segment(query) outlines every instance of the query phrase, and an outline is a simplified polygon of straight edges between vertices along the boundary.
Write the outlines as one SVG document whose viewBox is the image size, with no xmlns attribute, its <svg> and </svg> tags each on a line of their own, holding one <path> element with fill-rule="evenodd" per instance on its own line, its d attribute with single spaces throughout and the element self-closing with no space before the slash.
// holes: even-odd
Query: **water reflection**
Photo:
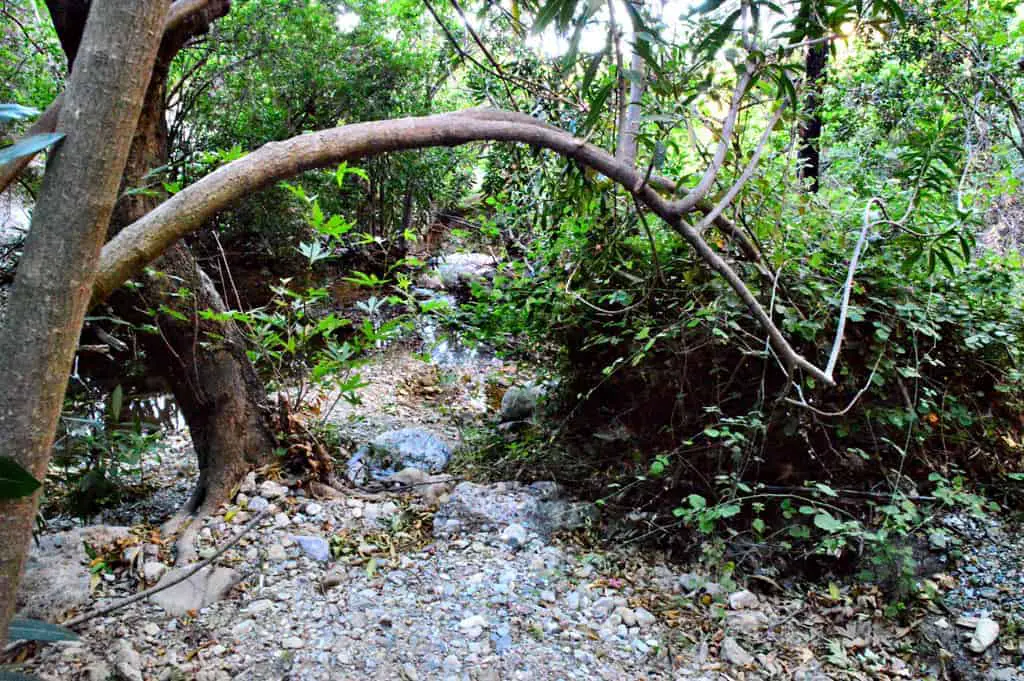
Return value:
<svg viewBox="0 0 1024 681">
<path fill-rule="evenodd" d="M 142 432 L 183 430 L 186 426 L 185 418 L 172 395 L 164 393 L 128 395 L 123 398 L 119 421 L 120 425 L 133 425 L 138 423 Z M 110 402 L 108 398 L 93 401 L 85 405 L 75 405 L 80 409 L 63 416 L 70 436 L 83 436 L 105 426 L 110 415 Z"/>
</svg>

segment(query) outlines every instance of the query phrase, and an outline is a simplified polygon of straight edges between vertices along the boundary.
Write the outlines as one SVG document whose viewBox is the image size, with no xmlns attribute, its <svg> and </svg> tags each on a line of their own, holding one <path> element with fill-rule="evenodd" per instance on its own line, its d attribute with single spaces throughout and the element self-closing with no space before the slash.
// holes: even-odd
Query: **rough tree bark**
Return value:
<svg viewBox="0 0 1024 681">
<path fill-rule="evenodd" d="M 200 310 L 225 311 L 225 305 L 209 277 L 202 271 L 188 246 L 180 240 L 151 266 L 156 273 L 143 277 L 139 288 L 121 290 L 109 300 L 115 315 L 139 325 L 154 324 L 160 333 L 141 335 L 147 374 L 164 377 L 170 385 L 190 431 L 198 462 L 199 478 L 191 498 L 164 530 L 172 533 L 194 514 L 205 514 L 227 499 L 232 487 L 250 467 L 268 462 L 274 447 L 273 430 L 264 387 L 247 356 L 244 336 L 234 323 L 200 319 Z M 109 237 L 148 213 L 164 198 L 152 192 L 125 192 L 129 188 L 143 186 L 152 170 L 166 165 L 169 159 L 165 103 L 167 79 L 173 58 L 193 36 L 207 31 L 211 22 L 226 14 L 231 4 L 226 0 L 211 0 L 189 18 L 164 33 L 123 174 L 122 194 L 111 219 Z M 194 557 L 191 531 L 178 542 L 178 560 L 185 563 Z M 146 311 L 168 309 L 174 312 L 151 315 Z M 187 297 L 178 294 L 183 288 L 192 292 Z"/>
<path fill-rule="evenodd" d="M 817 193 L 820 186 L 820 138 L 823 126 L 820 111 L 821 90 L 827 67 L 829 48 L 827 42 L 809 46 L 805 58 L 805 80 L 807 91 L 804 107 L 804 119 L 799 128 L 800 141 L 798 150 L 799 168 L 799 178 L 810 181 L 809 191 Z"/>
<path fill-rule="evenodd" d="M 11 456 L 41 480 L 45 476 L 68 376 L 95 277 L 97 263 L 149 76 L 155 59 L 161 28 L 170 0 L 94 0 L 65 97 L 67 102 L 58 123 L 67 136 L 53 154 L 12 290 L 5 323 L 0 334 L 0 455 Z M 39 493 L 27 498 L 0 502 L 0 640 L 5 640 L 14 608 L 16 589 L 31 537 Z"/>
</svg>

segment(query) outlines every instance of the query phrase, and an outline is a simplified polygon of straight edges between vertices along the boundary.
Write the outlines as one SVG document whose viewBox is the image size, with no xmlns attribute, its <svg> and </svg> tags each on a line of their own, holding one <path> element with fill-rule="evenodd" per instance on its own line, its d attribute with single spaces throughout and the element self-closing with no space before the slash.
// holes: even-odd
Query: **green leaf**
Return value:
<svg viewBox="0 0 1024 681">
<path fill-rule="evenodd" d="M 4 123 L 19 120 L 23 120 L 37 116 L 40 112 L 36 109 L 12 103 L 0 104 L 0 122 Z"/>
<path fill-rule="evenodd" d="M 700 5 L 692 10 L 691 15 L 702 14 L 712 12 L 717 9 L 723 4 L 725 0 L 706 0 Z"/>
<path fill-rule="evenodd" d="M 42 484 L 12 458 L 7 456 L 0 456 L 0 499 L 14 499 L 32 495 Z"/>
<path fill-rule="evenodd" d="M 826 511 L 820 511 L 814 518 L 814 525 L 820 529 L 833 533 L 838 531 L 843 528 L 843 523 Z"/>
<path fill-rule="evenodd" d="M 32 675 L 20 673 L 21 672 L 8 671 L 0 669 L 0 681 L 41 681 L 40 677 Z"/>
<path fill-rule="evenodd" d="M 605 104 L 613 89 L 614 81 L 609 80 L 599 88 L 588 104 L 590 108 L 588 115 L 580 129 L 579 134 L 584 135 L 592 129 L 605 111 Z"/>
<path fill-rule="evenodd" d="M 111 420 L 114 424 L 120 421 L 124 395 L 122 386 L 120 384 L 116 386 L 111 395 L 109 409 Z"/>
<path fill-rule="evenodd" d="M 740 513 L 741 509 L 740 504 L 730 504 L 720 507 L 719 513 L 722 518 L 727 518 L 732 517 Z"/>
<path fill-rule="evenodd" d="M 838 497 L 838 493 L 834 489 L 827 485 L 823 483 L 815 483 L 814 486 L 817 490 L 828 496 L 833 497 Z"/>
<path fill-rule="evenodd" d="M 10 640 L 57 641 L 65 641 L 78 640 L 78 635 L 69 629 L 39 620 L 15 617 L 10 623 L 8 636 Z"/>
<path fill-rule="evenodd" d="M 12 145 L 4 148 L 0 152 L 0 165 L 6 164 L 20 158 L 33 155 L 55 143 L 65 137 L 65 133 L 44 133 L 27 137 L 18 141 Z"/>
<path fill-rule="evenodd" d="M 697 47 L 695 52 L 711 57 L 719 50 L 732 33 L 735 24 L 742 14 L 742 10 L 737 10 L 730 14 L 727 18 L 705 37 Z"/>
</svg>

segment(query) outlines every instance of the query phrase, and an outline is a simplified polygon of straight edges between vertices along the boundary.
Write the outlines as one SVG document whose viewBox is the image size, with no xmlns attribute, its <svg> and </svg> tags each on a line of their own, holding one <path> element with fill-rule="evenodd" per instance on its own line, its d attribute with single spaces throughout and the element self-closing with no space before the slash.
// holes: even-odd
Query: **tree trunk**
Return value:
<svg viewBox="0 0 1024 681">
<path fill-rule="evenodd" d="M 167 378 L 189 429 L 201 472 L 193 495 L 168 529 L 172 530 L 192 514 L 209 512 L 226 500 L 231 490 L 248 468 L 268 462 L 275 444 L 265 390 L 246 353 L 246 340 L 235 323 L 200 319 L 199 310 L 227 311 L 223 301 L 209 277 L 202 271 L 186 243 L 179 241 L 152 265 L 157 274 L 146 276 L 138 289 L 120 291 L 109 301 L 116 315 L 136 324 L 154 324 L 160 333 L 141 335 L 147 373 Z M 154 209 L 165 198 L 149 192 L 127 194 L 125 190 L 145 184 L 149 172 L 168 163 L 167 132 L 164 105 L 168 70 L 175 55 L 192 35 L 207 29 L 208 22 L 228 11 L 226 1 L 219 15 L 201 17 L 164 36 L 135 134 L 122 182 L 122 197 L 115 209 L 110 228 L 110 237 Z M 179 561 L 191 558 L 190 541 L 179 541 Z M 150 315 L 147 310 L 169 309 L 177 313 Z M 186 288 L 191 295 L 179 295 Z"/>
<path fill-rule="evenodd" d="M 0 455 L 12 457 L 39 479 L 44 478 L 71 365 L 97 271 L 97 265 L 129 147 L 155 57 L 169 0 L 94 0 L 58 124 L 68 136 L 55 151 L 46 174 L 23 255 L 18 268 L 4 325 L 0 332 Z M 5 641 L 15 605 L 17 585 L 29 544 L 39 497 L 38 493 L 26 498 L 0 501 L 0 641 Z"/>
<path fill-rule="evenodd" d="M 808 47 L 805 60 L 805 84 L 808 90 L 804 112 L 805 118 L 799 129 L 800 144 L 798 152 L 799 166 L 799 177 L 804 180 L 810 180 L 809 192 L 817 193 L 820 185 L 820 138 L 822 130 L 822 122 L 820 114 L 821 96 L 821 89 L 827 68 L 829 46 L 823 43 Z"/>
</svg>

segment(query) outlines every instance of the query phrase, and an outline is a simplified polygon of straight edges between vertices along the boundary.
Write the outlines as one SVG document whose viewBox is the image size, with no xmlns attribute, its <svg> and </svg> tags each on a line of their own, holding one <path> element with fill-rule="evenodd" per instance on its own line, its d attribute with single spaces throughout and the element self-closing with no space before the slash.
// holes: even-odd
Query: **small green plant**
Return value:
<svg viewBox="0 0 1024 681">
<path fill-rule="evenodd" d="M 103 404 L 103 411 L 95 416 L 85 418 L 70 416 L 62 417 L 63 434 L 58 441 L 49 474 L 56 484 L 55 489 L 64 491 L 58 503 L 71 513 L 81 517 L 87 517 L 106 507 L 123 499 L 133 485 L 144 491 L 146 487 L 143 458 L 159 450 L 160 433 L 149 430 L 137 415 L 129 420 L 124 419 L 124 390 L 118 385 Z M 69 411 L 76 412 L 88 405 L 89 398 L 84 402 L 72 399 Z"/>
</svg>

